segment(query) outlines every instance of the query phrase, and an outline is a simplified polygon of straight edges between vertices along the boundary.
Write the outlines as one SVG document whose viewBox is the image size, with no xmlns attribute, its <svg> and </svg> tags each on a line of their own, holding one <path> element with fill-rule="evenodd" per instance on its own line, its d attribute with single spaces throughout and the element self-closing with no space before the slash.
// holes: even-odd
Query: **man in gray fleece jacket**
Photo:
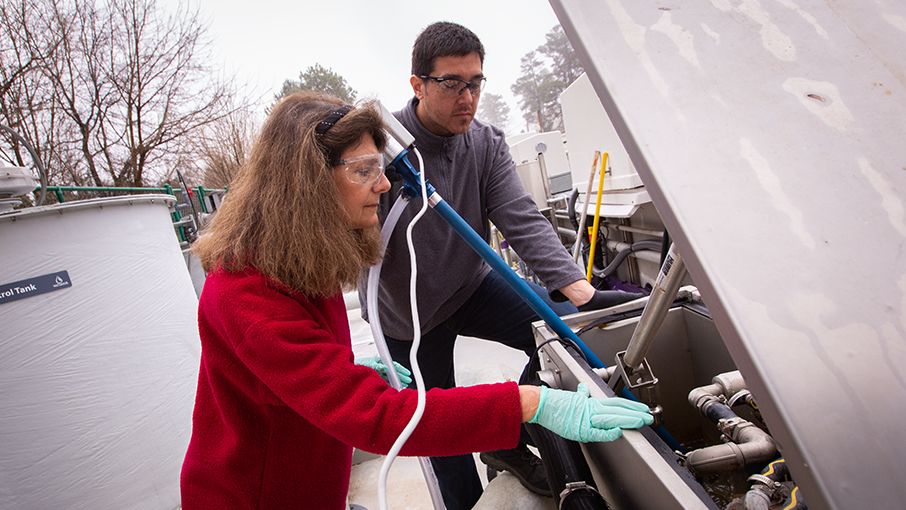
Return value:
<svg viewBox="0 0 906 510">
<path fill-rule="evenodd" d="M 440 22 L 428 26 L 418 37 L 413 47 L 411 84 L 415 96 L 396 116 L 412 135 L 424 161 L 424 173 L 443 198 L 487 241 L 490 237 L 489 221 L 493 223 L 525 262 L 560 299 L 571 303 L 551 303 L 561 315 L 581 309 L 597 309 L 636 297 L 630 294 L 597 291 L 589 284 L 519 181 L 502 130 L 474 119 L 484 78 L 482 71 L 484 48 L 473 32 L 455 23 Z M 535 346 L 530 324 L 539 318 L 439 215 L 428 211 L 412 231 L 418 262 L 417 298 L 422 335 L 418 357 L 427 387 L 454 387 L 453 346 L 458 334 L 496 341 L 531 354 Z M 379 288 L 380 320 L 393 359 L 409 368 L 409 351 L 413 337 L 409 296 L 410 267 L 405 228 L 421 206 L 421 199 L 414 199 L 401 216 L 385 253 Z M 471 508 L 483 492 L 471 456 L 432 458 L 448 510 Z M 550 493 L 541 462 L 523 444 L 515 450 L 482 453 L 481 458 L 488 466 L 513 472 L 528 489 L 545 495 Z M 383 222 L 398 194 L 401 183 L 396 181 L 390 193 L 383 194 L 379 211 Z M 364 303 L 365 288 L 360 287 L 360 297 Z M 545 300 L 548 293 L 535 286 Z"/>
</svg>

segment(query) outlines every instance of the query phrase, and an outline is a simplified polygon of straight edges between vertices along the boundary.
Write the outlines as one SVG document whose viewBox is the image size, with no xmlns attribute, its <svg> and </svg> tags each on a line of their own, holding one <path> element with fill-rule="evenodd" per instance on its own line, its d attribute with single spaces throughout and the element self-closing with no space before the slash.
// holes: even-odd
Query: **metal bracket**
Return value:
<svg viewBox="0 0 906 510">
<path fill-rule="evenodd" d="M 545 369 L 537 372 L 539 379 L 545 384 L 552 388 L 562 388 L 560 374 L 559 370 Z"/>
<path fill-rule="evenodd" d="M 613 389 L 616 389 L 618 384 L 622 380 L 626 387 L 632 390 L 643 387 L 655 385 L 658 381 L 651 370 L 646 358 L 642 358 L 641 366 L 637 367 L 628 367 L 624 360 L 627 351 L 621 351 L 616 354 L 615 359 L 616 372 L 615 377 L 611 377 L 607 384 Z"/>
</svg>

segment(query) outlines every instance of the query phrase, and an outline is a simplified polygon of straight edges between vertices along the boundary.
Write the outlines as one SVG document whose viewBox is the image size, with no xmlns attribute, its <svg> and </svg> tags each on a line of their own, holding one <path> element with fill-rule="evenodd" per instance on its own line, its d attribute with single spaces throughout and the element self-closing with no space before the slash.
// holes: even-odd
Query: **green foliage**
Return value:
<svg viewBox="0 0 906 510">
<path fill-rule="evenodd" d="M 511 89 L 514 94 L 519 97 L 519 105 L 528 126 L 536 126 L 541 132 L 562 129 L 562 116 L 558 99 L 561 92 L 582 74 L 583 70 L 562 28 L 558 24 L 546 36 L 546 43 L 525 55 L 521 61 L 521 74 Z"/>
<path fill-rule="evenodd" d="M 519 104 L 527 125 L 536 125 L 542 132 L 558 129 L 559 113 L 559 106 L 557 102 L 557 97 L 562 88 L 555 78 L 553 74 L 539 58 L 538 52 L 532 50 L 521 59 L 521 74 L 517 81 L 511 88 L 512 92 L 519 97 Z"/>
<path fill-rule="evenodd" d="M 502 96 L 491 93 L 483 93 L 482 95 L 477 114 L 478 118 L 490 124 L 498 127 L 502 129 L 506 129 L 510 109 L 504 100 Z"/>
<path fill-rule="evenodd" d="M 582 66 L 567 37 L 561 26 L 557 25 L 546 35 L 546 43 L 536 50 L 546 56 L 552 62 L 552 72 L 555 78 L 558 82 L 563 83 L 567 86 L 573 82 L 584 72 Z"/>
<path fill-rule="evenodd" d="M 299 80 L 285 80 L 280 93 L 275 97 L 275 101 L 287 95 L 298 91 L 307 90 L 311 90 L 330 94 L 342 100 L 347 103 L 353 103 L 356 98 L 356 91 L 349 86 L 344 78 L 335 72 L 330 68 L 326 68 L 316 63 L 299 74 Z"/>
</svg>

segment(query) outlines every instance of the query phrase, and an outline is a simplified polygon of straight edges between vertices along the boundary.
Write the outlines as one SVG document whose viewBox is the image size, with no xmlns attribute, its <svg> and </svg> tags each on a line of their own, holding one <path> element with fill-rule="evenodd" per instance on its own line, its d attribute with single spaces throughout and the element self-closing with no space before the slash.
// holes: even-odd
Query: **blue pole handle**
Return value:
<svg viewBox="0 0 906 510">
<path fill-rule="evenodd" d="M 587 346 L 550 307 L 531 289 L 527 283 L 510 268 L 488 244 L 485 240 L 478 235 L 470 225 L 439 196 L 436 192 L 433 196 L 433 207 L 453 228 L 494 270 L 498 272 L 525 301 L 539 317 L 552 328 L 554 332 L 562 338 L 567 338 L 577 345 L 594 368 L 601 368 L 605 366 L 598 356 L 592 351 Z"/>
</svg>

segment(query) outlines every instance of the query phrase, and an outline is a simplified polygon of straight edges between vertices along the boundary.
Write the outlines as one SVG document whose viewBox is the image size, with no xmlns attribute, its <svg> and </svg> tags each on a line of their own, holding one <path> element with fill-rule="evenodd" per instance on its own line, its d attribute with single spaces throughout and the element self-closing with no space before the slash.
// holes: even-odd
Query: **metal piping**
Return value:
<svg viewBox="0 0 906 510">
<path fill-rule="evenodd" d="M 689 453 L 685 458 L 689 466 L 695 473 L 711 473 L 732 471 L 754 463 L 765 462 L 777 456 L 776 445 L 772 437 L 750 422 L 740 417 L 719 420 L 718 427 L 724 435 L 730 438 L 731 442 L 699 449 Z"/>
<path fill-rule="evenodd" d="M 748 389 L 740 371 L 737 370 L 716 375 L 712 379 L 712 384 L 696 388 L 691 391 L 688 397 L 690 404 L 694 407 L 701 408 L 702 399 L 711 396 L 717 397 L 722 395 L 727 398 L 730 398 L 739 392 Z"/>
<path fill-rule="evenodd" d="M 551 193 L 549 183 L 549 176 L 547 171 L 545 158 L 543 153 L 539 152 L 537 155 L 537 159 L 539 163 L 539 169 L 540 169 L 543 191 L 545 195 L 545 200 L 547 201 L 551 199 Z"/>
<path fill-rule="evenodd" d="M 579 255 L 581 251 L 581 244 L 582 235 L 585 231 L 587 220 L 588 209 L 589 203 L 589 199 L 593 185 L 594 178 L 597 173 L 597 166 L 600 156 L 600 152 L 595 150 L 591 171 L 589 176 L 588 185 L 583 206 L 583 211 L 579 221 L 579 225 L 577 229 L 577 238 L 573 248 L 573 259 L 578 265 Z M 583 264 L 579 264 L 581 268 Z"/>
<path fill-rule="evenodd" d="M 613 365 L 603 368 L 596 368 L 591 370 L 597 375 L 605 382 L 606 382 L 613 376 L 616 371 L 617 365 Z"/>
<path fill-rule="evenodd" d="M 664 231 L 659 231 L 625 225 L 618 224 L 610 222 L 605 222 L 604 225 L 608 228 L 612 228 L 619 231 L 641 234 L 655 237 L 660 238 L 664 238 Z"/>
<path fill-rule="evenodd" d="M 713 379 L 713 384 L 693 389 L 688 396 L 689 402 L 705 416 L 715 421 L 721 433 L 732 442 L 699 449 L 689 453 L 686 457 L 687 464 L 695 473 L 712 473 L 730 471 L 758 462 L 766 462 L 776 457 L 777 451 L 776 444 L 771 436 L 750 422 L 738 417 L 718 396 L 731 395 L 746 388 L 739 371 L 721 374 Z"/>
<path fill-rule="evenodd" d="M 562 227 L 557 227 L 557 231 L 560 236 L 566 238 L 570 242 L 575 242 L 577 235 L 576 231 Z"/>
</svg>

